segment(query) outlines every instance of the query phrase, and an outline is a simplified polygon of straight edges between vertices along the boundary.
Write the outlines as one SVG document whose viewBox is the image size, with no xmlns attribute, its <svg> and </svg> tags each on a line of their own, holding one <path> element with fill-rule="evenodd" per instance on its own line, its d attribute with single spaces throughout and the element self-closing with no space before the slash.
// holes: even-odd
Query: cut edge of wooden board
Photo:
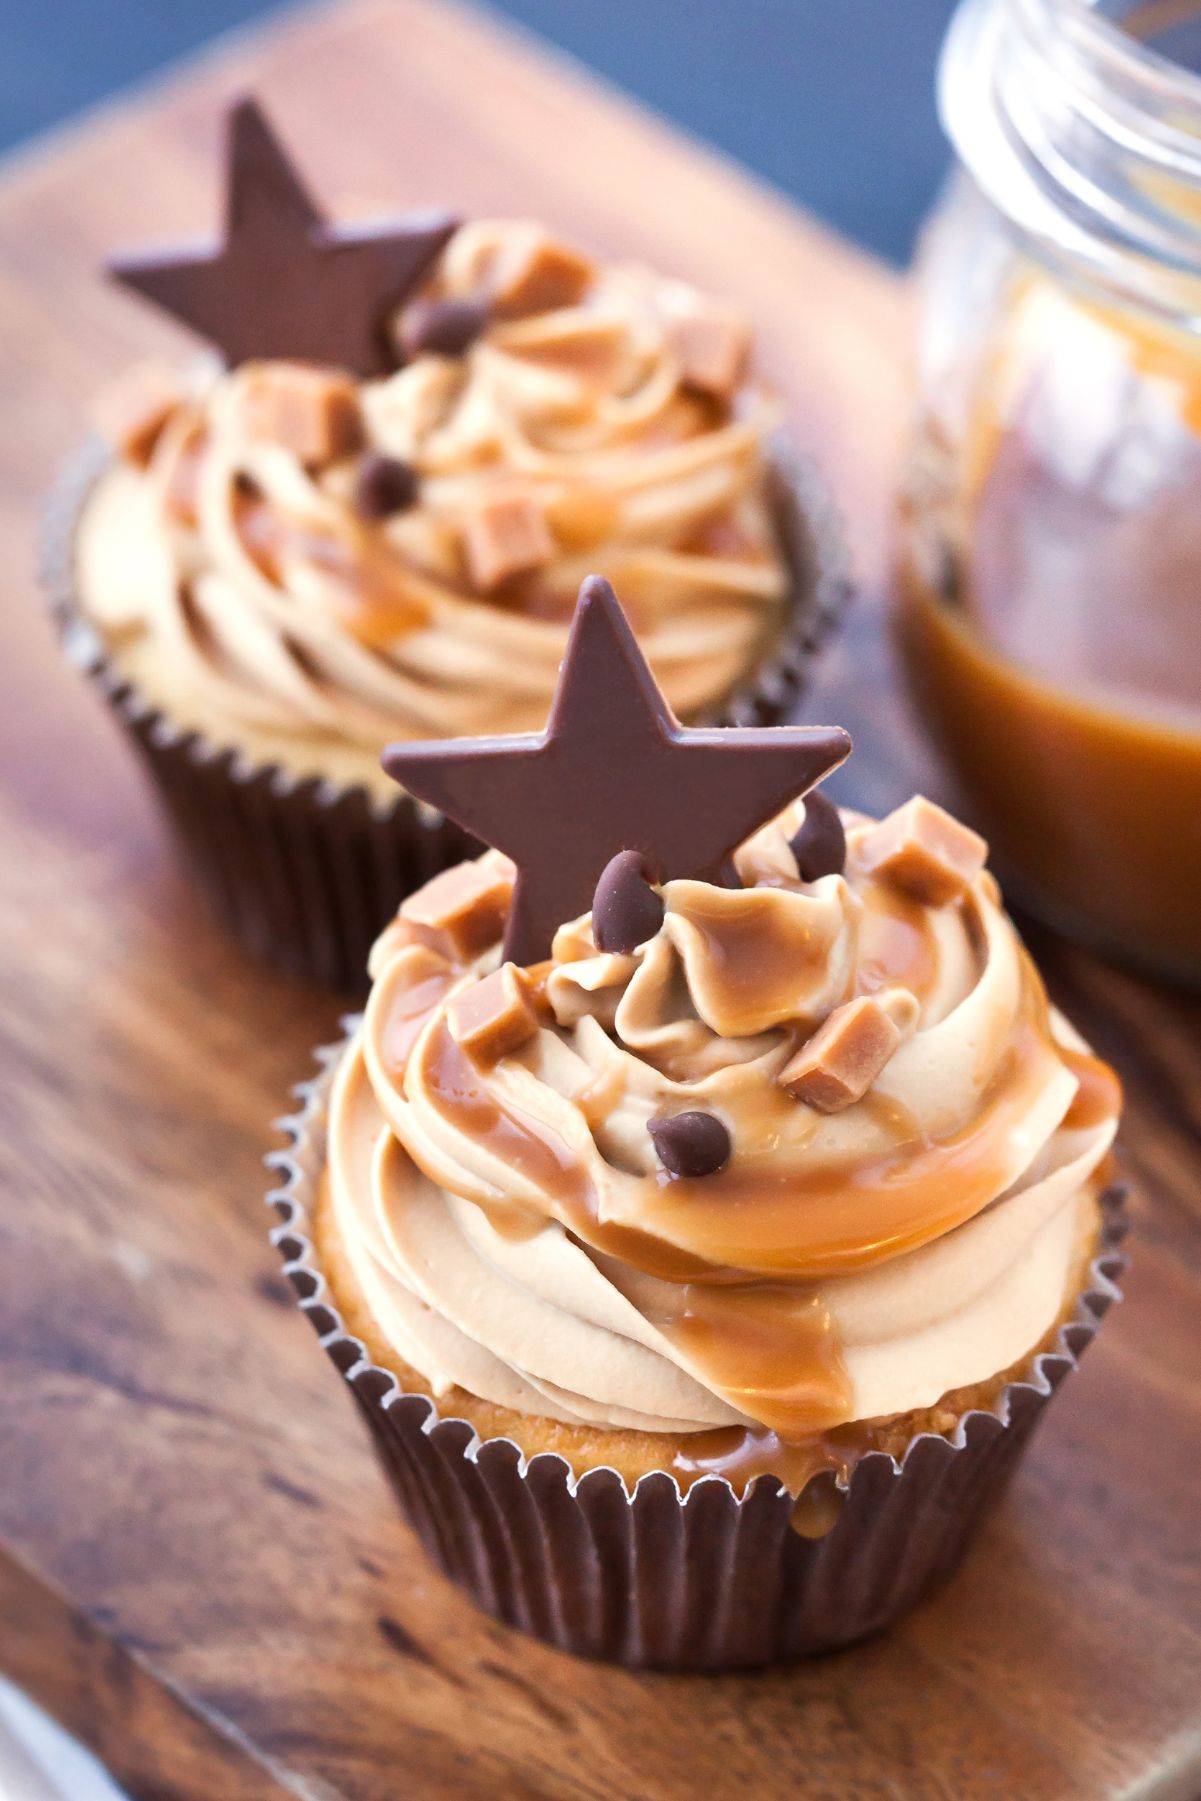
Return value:
<svg viewBox="0 0 1201 1801">
<path fill-rule="evenodd" d="M 185 1699 L 170 1680 L 129 1642 L 110 1634 L 103 1623 L 74 1606 L 47 1577 L 0 1550 L 0 1655 L 6 1676 L 100 1759 L 113 1778 L 133 1796 L 153 1796 L 156 1801 L 275 1801 L 289 1795 L 316 1801 L 316 1792 L 274 1766 L 228 1725 Z"/>
</svg>

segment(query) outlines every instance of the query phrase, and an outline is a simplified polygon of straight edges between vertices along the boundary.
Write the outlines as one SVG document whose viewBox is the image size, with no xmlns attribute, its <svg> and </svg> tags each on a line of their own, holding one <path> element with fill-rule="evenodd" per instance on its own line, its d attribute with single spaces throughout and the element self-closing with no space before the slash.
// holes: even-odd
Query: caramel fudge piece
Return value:
<svg viewBox="0 0 1201 1801">
<path fill-rule="evenodd" d="M 512 866 L 498 858 L 460 864 L 438 875 L 401 904 L 400 917 L 432 934 L 434 948 L 443 949 L 458 963 L 468 963 L 501 937 L 511 900 L 514 881 Z"/>
<path fill-rule="evenodd" d="M 925 904 L 938 907 L 958 898 L 982 871 L 987 857 L 987 841 L 932 802 L 919 795 L 891 813 L 864 836 L 859 847 L 861 864 L 867 871 Z"/>
<path fill-rule="evenodd" d="M 537 1015 L 524 973 L 511 963 L 505 963 L 501 968 L 451 999 L 447 1007 L 447 1017 L 452 1038 L 480 1066 L 489 1066 L 527 1042 L 538 1029 Z"/>
<path fill-rule="evenodd" d="M 147 362 L 137 366 L 103 395 L 96 409 L 95 422 L 99 433 L 118 455 L 140 469 L 146 466 L 164 427 L 175 410 L 186 397 L 184 387 L 167 364 Z"/>
<path fill-rule="evenodd" d="M 248 371 L 242 397 L 243 420 L 250 436 L 283 445 L 307 465 L 320 466 L 359 451 L 364 442 L 363 422 L 354 380 L 338 372 L 297 363 L 262 364 Z"/>
<path fill-rule="evenodd" d="M 824 1113 L 835 1113 L 863 1098 L 901 1041 L 916 1024 L 918 1004 L 909 992 L 898 989 L 881 996 L 861 996 L 837 1008 L 786 1064 L 776 1080 L 795 1099 Z"/>
<path fill-rule="evenodd" d="M 528 493 L 511 492 L 485 498 L 465 516 L 463 527 L 464 547 L 469 572 L 474 585 L 483 590 L 492 589 L 511 576 L 541 567 L 554 558 L 555 546 L 542 509 Z"/>
<path fill-rule="evenodd" d="M 682 381 L 688 387 L 719 400 L 729 400 L 739 385 L 745 372 L 750 350 L 750 331 L 747 321 L 733 309 L 706 302 L 675 318 L 669 328 L 669 339 L 679 361 Z"/>
<path fill-rule="evenodd" d="M 512 319 L 575 305 L 583 296 L 594 278 L 594 266 L 590 260 L 540 231 L 532 231 L 514 243 L 499 259 L 489 284 L 489 298 L 493 315 L 501 319 Z"/>
</svg>

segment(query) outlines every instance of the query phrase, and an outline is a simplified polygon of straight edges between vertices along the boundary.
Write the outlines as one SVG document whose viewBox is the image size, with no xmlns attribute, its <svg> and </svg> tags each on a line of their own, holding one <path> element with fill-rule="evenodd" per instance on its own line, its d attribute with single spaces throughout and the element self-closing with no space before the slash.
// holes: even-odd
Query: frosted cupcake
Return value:
<svg viewBox="0 0 1201 1801">
<path fill-rule="evenodd" d="M 464 851 L 464 838 L 382 777 L 377 750 L 385 740 L 537 730 L 544 724 L 580 579 L 595 568 L 615 579 L 670 704 L 686 720 L 775 718 L 798 690 L 805 655 L 842 588 L 828 526 L 780 461 L 778 402 L 751 376 L 749 325 L 735 310 L 646 268 L 599 263 L 530 221 L 468 222 L 424 215 L 371 231 L 334 229 L 322 219 L 251 101 L 231 114 L 227 232 L 219 248 L 117 263 L 118 278 L 207 336 L 222 356 L 189 374 L 141 369 L 118 384 L 101 408 L 108 455 L 85 470 L 85 496 L 69 495 L 54 586 L 81 648 L 143 744 L 209 893 L 253 949 L 341 983 L 360 979 L 369 945 L 406 890 Z M 360 865 L 359 898 L 352 910 L 323 871 L 350 849 Z"/>
<path fill-rule="evenodd" d="M 1111 1296 L 1112 1148 L 1121 1097 L 1116 1080 L 1052 1006 L 986 871 L 983 841 L 921 798 L 879 822 L 839 812 L 813 786 L 848 749 L 837 731 L 686 732 L 672 723 L 603 583 L 587 587 L 547 739 L 393 749 L 385 759 L 398 775 L 500 847 L 440 877 L 407 901 L 374 948 L 369 1006 L 295 1123 L 279 1239 L 299 1294 L 361 1400 L 410 1516 L 445 1567 L 488 1608 L 573 1650 L 664 1667 L 717 1668 L 843 1644 L 885 1624 L 951 1567 Z"/>
</svg>

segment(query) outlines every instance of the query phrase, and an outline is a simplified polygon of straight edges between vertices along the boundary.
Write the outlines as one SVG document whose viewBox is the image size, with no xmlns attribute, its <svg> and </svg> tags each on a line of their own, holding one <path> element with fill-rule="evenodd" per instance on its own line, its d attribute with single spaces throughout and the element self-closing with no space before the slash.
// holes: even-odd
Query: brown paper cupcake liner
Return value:
<svg viewBox="0 0 1201 1801">
<path fill-rule="evenodd" d="M 992 1410 L 968 1412 L 949 1435 L 918 1434 L 899 1460 L 879 1450 L 863 1456 L 849 1475 L 833 1527 L 821 1538 L 802 1537 L 792 1526 L 795 1498 L 775 1478 L 758 1476 L 740 1496 L 723 1476 L 705 1475 L 684 1492 L 669 1472 L 649 1473 L 631 1490 L 615 1469 L 592 1469 L 577 1478 L 559 1455 L 542 1452 L 528 1459 L 509 1438 L 481 1440 L 468 1421 L 442 1417 L 431 1397 L 403 1392 L 395 1376 L 370 1362 L 361 1342 L 348 1333 L 331 1299 L 308 1232 L 316 1182 L 324 1164 L 325 1105 L 342 1044 L 318 1051 L 322 1074 L 296 1090 L 302 1108 L 280 1123 L 292 1144 L 267 1159 L 283 1181 L 267 1198 L 281 1221 L 271 1233 L 300 1305 L 356 1399 L 403 1511 L 435 1562 L 487 1612 L 568 1652 L 634 1667 L 713 1672 L 833 1650 L 885 1627 L 954 1570 L 979 1520 L 1000 1496 L 1050 1397 L 1081 1356 L 1113 1300 L 1124 1260 L 1116 1248 L 1125 1227 L 1119 1192 L 1107 1201 L 1101 1242 L 1086 1287 L 1052 1349 L 1035 1357 L 1028 1378 L 1006 1385 Z"/>
<path fill-rule="evenodd" d="M 198 887 L 211 909 L 250 954 L 350 994 L 365 991 L 368 950 L 405 895 L 442 869 L 481 848 L 456 825 L 403 793 L 383 803 L 361 786 L 295 777 L 276 765 L 254 764 L 238 752 L 176 725 L 121 675 L 100 634 L 81 613 L 75 589 L 74 534 L 82 506 L 111 459 L 105 445 L 91 439 L 70 464 L 51 499 L 44 530 L 43 577 L 69 660 L 92 681 L 140 752 Z M 709 724 L 763 724 L 779 721 L 800 697 L 814 652 L 842 610 L 849 590 L 841 527 L 813 468 L 778 446 L 774 454 L 782 541 L 796 575 L 793 629 L 773 657 Z"/>
</svg>

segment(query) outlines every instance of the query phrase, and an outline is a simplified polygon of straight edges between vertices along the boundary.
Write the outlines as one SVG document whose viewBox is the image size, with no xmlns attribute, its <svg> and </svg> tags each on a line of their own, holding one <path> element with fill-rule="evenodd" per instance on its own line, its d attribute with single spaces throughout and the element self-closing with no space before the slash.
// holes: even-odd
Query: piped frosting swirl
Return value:
<svg viewBox="0 0 1201 1801">
<path fill-rule="evenodd" d="M 687 286 L 638 267 L 592 265 L 525 222 L 473 222 L 454 234 L 422 299 L 397 321 L 397 343 L 411 339 L 417 306 L 485 297 L 487 325 L 457 356 L 422 351 L 389 378 L 354 384 L 358 431 L 331 433 L 329 455 L 316 459 L 265 420 L 261 389 L 298 366 L 250 363 L 197 381 L 138 442 L 138 455 L 104 479 L 82 522 L 79 565 L 85 607 L 153 689 L 155 669 L 166 670 L 173 712 L 233 739 L 350 742 L 372 763 L 381 740 L 536 730 L 544 724 L 576 592 L 584 574 L 598 569 L 616 581 L 672 708 L 685 719 L 716 710 L 770 651 L 781 627 L 790 581 L 775 525 L 765 445 L 778 420 L 776 404 L 743 376 L 746 325 Z M 377 518 L 356 505 L 364 454 L 398 460 L 417 477 L 414 503 Z"/>
<path fill-rule="evenodd" d="M 458 1385 L 485 1399 L 555 1420 L 690 1434 L 746 1425 L 797 1439 L 838 1424 L 932 1405 L 949 1390 L 990 1377 L 1028 1352 L 1059 1316 L 1079 1231 L 1116 1128 L 1118 1084 L 1053 1009 L 985 871 L 965 879 L 954 900 L 921 901 L 874 858 L 884 827 L 848 814 L 846 871 L 804 883 L 789 845 L 804 817 L 799 802 L 735 854 L 741 888 L 668 880 L 659 930 L 629 954 L 598 952 L 588 915 L 561 928 L 548 961 L 519 976 L 532 1013 L 513 1046 L 492 1057 L 464 1049 L 464 997 L 478 996 L 500 956 L 441 929 L 418 896 L 378 941 L 371 1001 L 340 1069 L 330 1117 L 329 1180 L 337 1227 L 383 1330 L 436 1394 Z M 831 1112 L 805 1104 L 780 1079 L 793 1056 L 838 1009 L 867 996 L 904 1028 L 866 1093 Z M 703 1179 L 671 1175 L 658 1159 L 648 1122 L 692 1109 L 717 1116 L 730 1133 L 730 1161 Z M 482 893 L 506 881 L 505 860 L 488 852 L 474 881 Z"/>
</svg>

